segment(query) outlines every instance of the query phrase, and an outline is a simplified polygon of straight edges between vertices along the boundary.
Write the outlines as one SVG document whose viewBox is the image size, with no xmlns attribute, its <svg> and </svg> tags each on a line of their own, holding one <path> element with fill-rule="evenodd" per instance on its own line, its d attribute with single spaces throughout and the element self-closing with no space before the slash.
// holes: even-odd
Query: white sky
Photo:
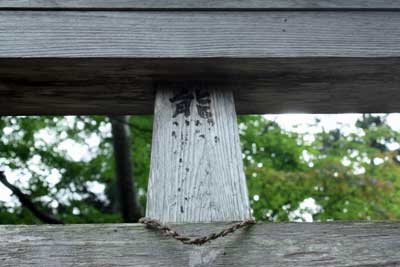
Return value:
<svg viewBox="0 0 400 267">
<path fill-rule="evenodd" d="M 275 121 L 283 128 L 287 130 L 302 133 L 313 133 L 320 132 L 323 128 L 326 130 L 330 130 L 340 128 L 346 133 L 352 133 L 356 132 L 355 122 L 363 115 L 359 114 L 334 114 L 330 115 L 324 114 L 280 114 L 278 115 L 264 115 L 267 119 Z M 388 115 L 387 121 L 389 125 L 396 131 L 400 131 L 400 113 L 392 113 Z M 310 124 L 314 124 L 317 118 L 321 120 L 318 127 L 311 127 Z M 383 114 L 374 114 L 377 115 L 385 115 Z"/>
</svg>

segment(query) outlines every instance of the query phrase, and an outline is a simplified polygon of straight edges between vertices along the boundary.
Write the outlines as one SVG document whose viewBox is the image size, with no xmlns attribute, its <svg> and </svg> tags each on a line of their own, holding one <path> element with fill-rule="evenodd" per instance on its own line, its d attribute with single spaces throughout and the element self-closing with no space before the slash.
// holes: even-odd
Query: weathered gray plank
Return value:
<svg viewBox="0 0 400 267">
<path fill-rule="evenodd" d="M 165 222 L 181 223 L 231 221 L 241 221 L 250 218 L 250 209 L 246 183 L 244 172 L 233 96 L 231 91 L 218 90 L 206 84 L 196 83 L 189 84 L 160 84 L 157 92 L 155 105 L 151 163 L 147 200 L 146 216 Z"/>
<path fill-rule="evenodd" d="M 213 0 L 119 0 L 49 0 L 0 0 L 0 9 L 10 8 L 17 9 L 96 9 L 115 9 L 144 10 L 155 9 L 159 10 L 184 9 L 197 9 L 218 10 L 222 9 L 237 10 L 260 10 L 292 9 L 299 10 L 310 9 L 314 10 L 329 9 L 400 9 L 400 3 L 396 0 L 245 0 L 225 0 L 221 1 Z"/>
<path fill-rule="evenodd" d="M 256 59 L 134 59 L 93 58 L 73 59 L 0 59 L 0 115 L 71 114 L 154 114 L 154 85 L 157 81 L 170 80 L 188 81 L 200 79 L 212 84 L 217 88 L 234 90 L 236 111 L 242 114 L 255 113 L 259 114 L 290 112 L 329 113 L 362 112 L 399 112 L 400 95 L 398 91 L 400 87 L 400 57 L 395 58 L 278 58 Z"/>
<path fill-rule="evenodd" d="M 217 57 L 230 58 L 316 57 L 400 57 L 400 12 L 372 12 L 366 11 L 332 12 L 186 12 L 179 11 L 163 12 L 108 12 L 104 11 L 92 12 L 64 11 L 0 11 L 0 58 L 22 57 L 106 57 L 147 58 L 213 58 Z"/>
<path fill-rule="evenodd" d="M 137 224 L 111 225 L 21 226 L 0 226 L 0 263 L 1 267 L 48 266 L 203 266 L 335 266 L 400 266 L 400 222 L 337 222 L 335 223 L 299 223 L 259 224 L 200 247 L 184 245 L 168 237 L 164 237 Z M 194 224 L 174 226 L 177 230 L 187 234 L 199 236 L 222 229 L 223 224 Z"/>
<path fill-rule="evenodd" d="M 0 115 L 57 114 L 151 114 L 153 110 L 154 92 L 153 84 L 163 80 L 205 80 L 216 83 L 218 87 L 234 91 L 238 113 L 314 112 L 319 113 L 364 112 L 398 112 L 400 76 L 400 26 L 400 12 L 341 11 L 315 12 L 296 11 L 288 12 L 144 12 L 2 11 L 0 15 Z"/>
</svg>

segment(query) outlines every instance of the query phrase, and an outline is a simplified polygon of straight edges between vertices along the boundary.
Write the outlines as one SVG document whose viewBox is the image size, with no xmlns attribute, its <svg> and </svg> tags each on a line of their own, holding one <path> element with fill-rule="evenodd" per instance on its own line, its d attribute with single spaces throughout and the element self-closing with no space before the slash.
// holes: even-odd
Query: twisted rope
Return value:
<svg viewBox="0 0 400 267">
<path fill-rule="evenodd" d="M 173 238 L 185 244 L 196 245 L 202 245 L 206 243 L 234 232 L 239 229 L 248 226 L 256 224 L 256 221 L 253 219 L 249 219 L 232 225 L 228 227 L 217 233 L 212 233 L 206 236 L 196 238 L 192 238 L 185 236 L 181 235 L 177 232 L 166 225 L 161 224 L 159 221 L 154 219 L 144 217 L 139 220 L 139 223 L 145 224 L 146 228 L 159 231 L 165 235 Z"/>
</svg>

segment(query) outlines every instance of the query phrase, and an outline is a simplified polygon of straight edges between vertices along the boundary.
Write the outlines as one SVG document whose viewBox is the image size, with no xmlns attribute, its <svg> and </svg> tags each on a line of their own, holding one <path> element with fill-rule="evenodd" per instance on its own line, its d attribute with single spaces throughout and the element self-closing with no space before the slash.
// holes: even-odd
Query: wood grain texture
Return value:
<svg viewBox="0 0 400 267">
<path fill-rule="evenodd" d="M 245 0 L 184 0 L 111 0 L 40 0 L 0 0 L 0 9 L 68 9 L 113 10 L 117 9 L 140 10 L 196 10 L 200 9 L 213 10 L 275 10 L 279 9 L 286 10 L 288 9 L 293 10 L 326 10 L 337 9 L 341 10 L 352 9 L 400 9 L 400 3 L 396 0 Z"/>
<path fill-rule="evenodd" d="M 0 115 L 39 115 L 106 114 L 154 114 L 154 85 L 161 81 L 188 81 L 201 79 L 218 88 L 234 91 L 236 109 L 239 114 L 253 114 L 300 112 L 318 113 L 375 112 L 399 112 L 400 95 L 398 91 L 400 87 L 400 57 L 398 58 L 314 58 L 218 59 L 214 58 L 204 59 L 193 58 L 183 59 L 133 59 L 111 58 L 82 58 L 68 59 L 48 58 L 26 59 L 0 59 Z"/>
<path fill-rule="evenodd" d="M 104 11 L 94 12 L 64 11 L 0 11 L 0 58 L 21 57 L 27 58 L 42 57 L 114 57 L 137 58 L 255 58 L 294 57 L 400 57 L 400 12 L 378 12 L 360 11 L 338 12 L 208 12 L 204 11 L 192 12 L 108 12 Z"/>
<path fill-rule="evenodd" d="M 150 174 L 148 188 L 146 216 L 164 222 L 171 222 L 176 223 L 193 222 L 241 221 L 250 218 L 250 210 L 246 183 L 244 172 L 235 110 L 232 92 L 219 90 L 200 84 L 161 84 L 157 92 L 155 107 Z"/>
<path fill-rule="evenodd" d="M 5 267 L 23 267 L 38 266 L 42 267 L 95 266 L 286 266 L 304 267 L 315 266 L 400 266 L 400 222 L 336 222 L 334 223 L 301 223 L 259 224 L 212 242 L 203 246 L 184 245 L 177 241 L 146 229 L 141 225 L 134 224 L 116 225 L 111 224 L 105 225 L 25 226 L 0 226 L 0 266 Z M 224 228 L 224 224 L 189 224 L 173 226 L 175 229 L 188 235 L 199 236 Z"/>
<path fill-rule="evenodd" d="M 0 115 L 69 114 L 149 114 L 153 113 L 154 93 L 154 83 L 165 80 L 205 80 L 220 88 L 234 91 L 238 113 L 271 113 L 294 112 L 331 113 L 358 112 L 398 112 L 400 78 L 400 16 L 398 11 L 334 11 L 318 12 L 314 11 L 226 12 L 190 11 L 153 12 L 105 11 L 0 11 Z"/>
</svg>

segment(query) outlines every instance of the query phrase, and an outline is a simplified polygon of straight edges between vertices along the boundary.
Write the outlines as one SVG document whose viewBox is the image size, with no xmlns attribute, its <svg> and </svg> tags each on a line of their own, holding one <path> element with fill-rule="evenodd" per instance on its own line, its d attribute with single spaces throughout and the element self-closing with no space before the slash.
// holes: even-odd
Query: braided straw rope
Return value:
<svg viewBox="0 0 400 267">
<path fill-rule="evenodd" d="M 154 219 L 144 217 L 139 220 L 139 223 L 146 225 L 146 227 L 150 229 L 159 231 L 163 233 L 164 235 L 169 236 L 185 244 L 196 245 L 202 245 L 206 243 L 234 232 L 239 229 L 247 226 L 256 224 L 256 221 L 253 219 L 249 219 L 232 225 L 224 229 L 218 233 L 212 233 L 206 236 L 196 238 L 192 238 L 185 236 L 180 235 L 180 234 L 166 225 L 161 224 L 159 221 Z"/>
</svg>

